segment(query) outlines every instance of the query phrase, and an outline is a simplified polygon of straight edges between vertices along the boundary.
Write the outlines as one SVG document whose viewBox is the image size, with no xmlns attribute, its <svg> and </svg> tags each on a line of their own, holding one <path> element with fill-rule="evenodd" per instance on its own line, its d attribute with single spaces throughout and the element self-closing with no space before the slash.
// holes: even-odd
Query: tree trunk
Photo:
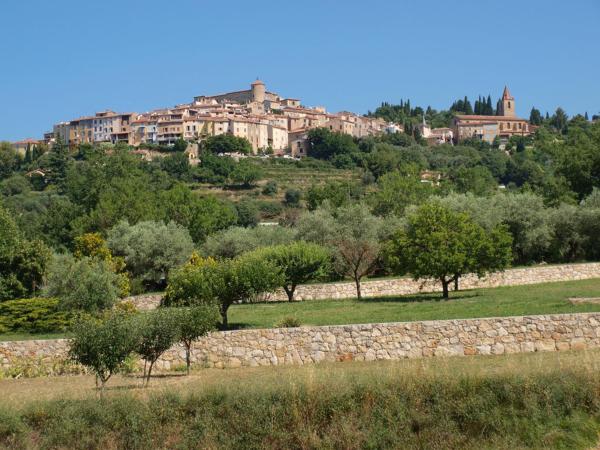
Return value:
<svg viewBox="0 0 600 450">
<path fill-rule="evenodd" d="M 355 277 L 355 282 L 357 294 L 357 299 L 360 301 L 362 297 L 361 292 L 361 286 L 360 279 L 359 277 Z"/>
<path fill-rule="evenodd" d="M 293 301 L 293 299 L 296 286 L 294 285 L 293 285 L 288 288 L 287 286 L 284 286 L 284 289 L 287 295 L 289 303 Z"/>
<path fill-rule="evenodd" d="M 185 342 L 186 348 L 186 359 L 187 373 L 188 377 L 190 375 L 191 359 L 191 342 L 189 343 Z"/>
<path fill-rule="evenodd" d="M 146 388 L 149 384 L 151 375 L 153 367 L 155 360 L 154 360 L 150 362 L 150 365 L 148 371 L 146 382 Z"/>
<path fill-rule="evenodd" d="M 443 288 L 443 297 L 444 299 L 448 299 L 449 297 L 449 291 L 448 287 L 449 285 L 449 281 L 445 279 L 441 279 L 442 284 Z"/>
<path fill-rule="evenodd" d="M 222 306 L 221 305 L 220 311 L 222 319 L 222 325 L 224 330 L 227 330 L 228 328 L 228 318 L 227 313 L 228 307 Z"/>
<path fill-rule="evenodd" d="M 454 291 L 458 291 L 459 289 L 459 280 L 460 276 L 458 273 L 454 278 Z"/>
</svg>

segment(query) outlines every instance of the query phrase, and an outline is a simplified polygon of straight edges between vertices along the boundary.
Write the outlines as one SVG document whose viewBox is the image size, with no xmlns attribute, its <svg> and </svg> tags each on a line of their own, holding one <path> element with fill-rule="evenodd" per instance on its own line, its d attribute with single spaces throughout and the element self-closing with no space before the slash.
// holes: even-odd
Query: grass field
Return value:
<svg viewBox="0 0 600 450">
<path fill-rule="evenodd" d="M 274 326 L 286 317 L 295 317 L 304 325 L 330 325 L 448 319 L 562 313 L 587 312 L 600 311 L 600 304 L 585 304 L 573 305 L 567 299 L 571 297 L 600 297 L 600 279 L 574 281 L 459 291 L 451 293 L 451 298 L 447 301 L 440 300 L 440 293 L 392 297 L 370 298 L 359 301 L 353 299 L 266 303 L 235 305 L 230 308 L 229 321 L 232 327 L 268 328 Z"/>
<path fill-rule="evenodd" d="M 365 448 L 460 449 L 579 449 L 590 448 L 597 442 L 600 429 L 600 351 L 584 351 L 456 358 L 438 358 L 389 362 L 320 364 L 301 367 L 295 366 L 196 370 L 188 377 L 177 374 L 154 378 L 149 389 L 141 389 L 138 377 L 117 377 L 110 382 L 104 398 L 99 400 L 92 376 L 80 376 L 0 381 L 0 448 L 59 448 L 90 449 L 144 448 L 353 449 Z"/>
<path fill-rule="evenodd" d="M 600 279 L 592 279 L 566 282 L 547 283 L 533 285 L 479 289 L 451 292 L 449 300 L 443 301 L 438 293 L 392 297 L 370 298 L 359 301 L 354 299 L 334 300 L 319 300 L 296 302 L 273 302 L 233 305 L 229 310 L 229 320 L 231 328 L 274 328 L 283 318 L 292 317 L 299 319 L 302 325 L 332 325 L 468 318 L 544 314 L 553 314 L 600 311 L 600 304 L 571 304 L 567 299 L 571 297 L 600 297 Z M 33 335 L 25 333 L 0 334 L 0 341 L 30 339 L 47 339 L 64 337 L 64 334 Z"/>
</svg>

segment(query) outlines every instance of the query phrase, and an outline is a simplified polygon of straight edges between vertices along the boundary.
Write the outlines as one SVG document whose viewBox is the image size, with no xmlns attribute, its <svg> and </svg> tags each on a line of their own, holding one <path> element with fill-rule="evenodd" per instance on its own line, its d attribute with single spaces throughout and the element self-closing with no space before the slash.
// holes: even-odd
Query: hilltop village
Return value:
<svg viewBox="0 0 600 450">
<path fill-rule="evenodd" d="M 14 148 L 22 153 L 29 147 L 44 143 L 50 145 L 59 137 L 66 144 L 72 147 L 87 143 L 126 143 L 131 146 L 141 148 L 157 145 L 168 146 L 181 139 L 190 142 L 199 142 L 211 136 L 226 134 L 248 139 L 254 152 L 268 151 L 277 155 L 287 154 L 296 157 L 306 157 L 309 145 L 308 134 L 309 129 L 323 128 L 357 138 L 385 133 L 400 133 L 405 131 L 403 124 L 385 120 L 371 115 L 360 115 L 346 111 L 331 114 L 323 107 L 306 107 L 299 99 L 283 97 L 276 93 L 267 90 L 265 83 L 258 79 L 250 84 L 250 89 L 230 92 L 216 95 L 202 95 L 194 97 L 192 102 L 142 113 L 105 111 L 55 124 L 52 131 L 45 134 L 43 140 L 29 139 L 13 143 Z M 535 127 L 516 115 L 515 100 L 506 86 L 494 115 L 455 114 L 449 127 L 432 128 L 424 118 L 416 128 L 419 134 L 428 144 L 457 143 L 466 139 L 476 138 L 491 143 L 498 138 L 505 140 L 514 135 L 529 135 Z"/>
</svg>

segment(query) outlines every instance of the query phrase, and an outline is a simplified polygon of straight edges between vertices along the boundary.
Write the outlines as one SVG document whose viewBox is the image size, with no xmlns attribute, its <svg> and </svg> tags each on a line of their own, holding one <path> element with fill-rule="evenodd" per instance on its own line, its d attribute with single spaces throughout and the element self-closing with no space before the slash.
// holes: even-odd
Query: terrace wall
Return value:
<svg viewBox="0 0 600 450">
<path fill-rule="evenodd" d="M 248 366 L 314 363 L 324 361 L 363 361 L 429 357 L 497 354 L 542 351 L 559 351 L 600 347 L 600 313 L 572 314 L 434 321 L 290 328 L 230 331 L 213 333 L 194 344 L 192 359 L 195 364 L 214 368 Z M 64 358 L 68 350 L 68 340 L 37 340 L 33 341 L 0 342 L 0 366 L 7 367 L 24 358 L 50 362 L 54 359 Z M 184 365 L 185 355 L 183 346 L 177 345 L 167 352 L 159 362 L 158 367 L 164 369 Z"/>
</svg>

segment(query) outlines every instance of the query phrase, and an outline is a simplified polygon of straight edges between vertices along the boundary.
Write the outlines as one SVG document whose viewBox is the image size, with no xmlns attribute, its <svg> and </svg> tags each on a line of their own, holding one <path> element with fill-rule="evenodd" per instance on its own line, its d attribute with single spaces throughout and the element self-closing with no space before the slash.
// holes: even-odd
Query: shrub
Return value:
<svg viewBox="0 0 600 450">
<path fill-rule="evenodd" d="M 290 328 L 299 327 L 301 326 L 301 322 L 298 318 L 290 316 L 286 317 L 284 317 L 281 321 L 276 324 L 275 326 L 279 328 Z"/>
<path fill-rule="evenodd" d="M 278 193 L 278 186 L 276 182 L 272 180 L 269 180 L 265 185 L 262 190 L 262 194 L 264 195 L 273 196 Z"/>
<path fill-rule="evenodd" d="M 72 325 L 73 315 L 68 312 L 59 310 L 59 300 L 55 298 L 31 298 L 7 301 L 0 303 L 0 329 L 4 328 L 4 331 L 21 331 L 31 333 L 44 333 L 65 331 Z"/>
<path fill-rule="evenodd" d="M 301 197 L 301 193 L 299 190 L 293 189 L 288 189 L 285 193 L 284 202 L 287 206 L 294 207 L 298 206 L 300 202 Z"/>
<path fill-rule="evenodd" d="M 60 302 L 60 308 L 64 310 L 80 310 L 92 313 L 111 308 L 118 299 L 121 291 L 121 277 L 113 271 L 109 263 L 105 261 L 87 257 L 76 259 L 71 255 L 56 255 L 50 268 L 47 284 L 44 291 L 46 296 L 59 298 Z"/>
</svg>

